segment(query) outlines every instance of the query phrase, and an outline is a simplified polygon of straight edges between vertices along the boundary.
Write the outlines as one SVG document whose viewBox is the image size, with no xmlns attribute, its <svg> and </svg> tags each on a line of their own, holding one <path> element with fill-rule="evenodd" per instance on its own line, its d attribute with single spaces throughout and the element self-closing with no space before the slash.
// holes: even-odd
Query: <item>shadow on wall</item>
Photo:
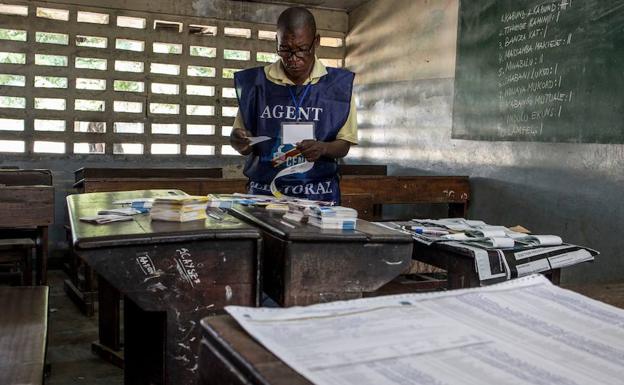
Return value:
<svg viewBox="0 0 624 385">
<path fill-rule="evenodd" d="M 472 197 L 469 210 L 469 216 L 474 219 L 482 219 L 488 223 L 509 226 L 520 224 L 537 234 L 553 234 L 562 236 L 564 241 L 594 248 L 601 253 L 593 264 L 583 264 L 564 270 L 562 279 L 567 283 L 612 282 L 621 282 L 624 269 L 623 244 L 621 236 L 624 232 L 624 204 L 621 200 L 622 186 L 614 184 L 608 189 L 597 190 L 592 188 L 582 176 L 574 175 L 565 175 L 558 171 L 558 176 L 550 179 L 553 183 L 545 187 L 529 183 L 518 183 L 495 179 L 477 177 L 471 178 Z M 536 180 L 546 180 L 545 170 L 531 172 Z M 516 169 L 507 171 L 518 174 Z"/>
</svg>

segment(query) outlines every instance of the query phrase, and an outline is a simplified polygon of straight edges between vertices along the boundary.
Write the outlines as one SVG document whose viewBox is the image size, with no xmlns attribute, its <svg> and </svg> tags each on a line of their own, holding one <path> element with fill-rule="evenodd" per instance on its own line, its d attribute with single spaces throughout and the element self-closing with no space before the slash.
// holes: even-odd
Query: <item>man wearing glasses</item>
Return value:
<svg viewBox="0 0 624 385">
<path fill-rule="evenodd" d="M 274 181 L 280 193 L 288 196 L 339 203 L 340 199 L 336 159 L 346 156 L 352 144 L 357 144 L 357 128 L 355 106 L 352 96 L 354 73 L 343 69 L 325 67 L 315 55 L 315 49 L 319 46 L 320 40 L 313 15 L 303 7 L 287 8 L 279 17 L 277 24 L 277 53 L 281 59 L 268 66 L 249 69 L 235 73 L 235 84 L 239 105 L 239 109 L 230 138 L 231 145 L 240 153 L 248 156 L 244 171 L 249 180 L 249 193 L 271 195 L 270 184 L 279 172 L 289 167 L 306 162 L 315 162 L 310 170 L 283 175 Z M 256 137 L 269 137 L 270 139 L 257 143 L 251 140 Z"/>
</svg>

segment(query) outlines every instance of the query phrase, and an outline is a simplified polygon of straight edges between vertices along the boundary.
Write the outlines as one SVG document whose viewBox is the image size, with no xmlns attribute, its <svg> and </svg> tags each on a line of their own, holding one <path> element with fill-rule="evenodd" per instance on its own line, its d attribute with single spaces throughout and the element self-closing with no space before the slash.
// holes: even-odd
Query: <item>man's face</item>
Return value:
<svg viewBox="0 0 624 385">
<path fill-rule="evenodd" d="M 313 31 L 309 28 L 303 28 L 293 31 L 289 31 L 285 32 L 280 30 L 277 31 L 277 48 L 281 61 L 286 72 L 290 77 L 297 78 L 305 77 L 310 73 L 314 63 L 315 50 L 318 40 Z"/>
</svg>

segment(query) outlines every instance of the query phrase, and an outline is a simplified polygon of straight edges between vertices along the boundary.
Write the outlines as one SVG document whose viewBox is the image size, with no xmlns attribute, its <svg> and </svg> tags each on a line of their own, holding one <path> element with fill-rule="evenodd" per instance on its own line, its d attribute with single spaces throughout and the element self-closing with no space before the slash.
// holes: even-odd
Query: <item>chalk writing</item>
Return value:
<svg viewBox="0 0 624 385">
<path fill-rule="evenodd" d="M 553 60 L 557 51 L 573 44 L 573 33 L 567 33 L 555 36 L 556 28 L 550 28 L 563 20 L 572 5 L 569 0 L 547 2 L 527 8 L 510 11 L 501 15 L 498 33 L 498 65 L 498 109 L 503 119 L 504 125 L 497 127 L 497 132 L 500 137 L 534 137 L 542 134 L 545 124 L 559 119 L 568 112 L 566 107 L 572 100 L 572 91 L 566 88 L 564 64 Z"/>
<path fill-rule="evenodd" d="M 136 261 L 143 273 L 147 276 L 153 276 L 157 275 L 157 271 L 155 266 L 151 258 L 147 252 L 140 252 L 136 254 Z"/>
<path fill-rule="evenodd" d="M 184 248 L 180 248 L 182 249 L 177 249 L 174 258 L 176 266 L 181 278 L 185 281 L 189 283 L 193 288 L 195 284 L 199 284 L 201 281 L 197 272 L 195 263 L 192 259 L 192 257 L 188 249 Z"/>
</svg>

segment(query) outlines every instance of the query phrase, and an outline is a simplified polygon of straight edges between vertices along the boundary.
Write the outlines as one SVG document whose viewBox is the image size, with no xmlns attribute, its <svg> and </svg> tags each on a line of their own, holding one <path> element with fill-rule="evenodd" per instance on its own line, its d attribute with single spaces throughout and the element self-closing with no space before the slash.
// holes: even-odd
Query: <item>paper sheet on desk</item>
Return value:
<svg viewBox="0 0 624 385">
<path fill-rule="evenodd" d="M 419 294 L 410 294 L 345 301 L 288 309 L 225 307 L 245 330 L 287 364 L 317 385 L 374 385 L 407 384 L 486 385 L 511 384 L 603 385 L 620 383 L 624 365 L 624 333 L 620 332 L 624 321 L 624 311 L 555 286 L 541 276 L 532 276 L 483 288 Z"/>
</svg>

